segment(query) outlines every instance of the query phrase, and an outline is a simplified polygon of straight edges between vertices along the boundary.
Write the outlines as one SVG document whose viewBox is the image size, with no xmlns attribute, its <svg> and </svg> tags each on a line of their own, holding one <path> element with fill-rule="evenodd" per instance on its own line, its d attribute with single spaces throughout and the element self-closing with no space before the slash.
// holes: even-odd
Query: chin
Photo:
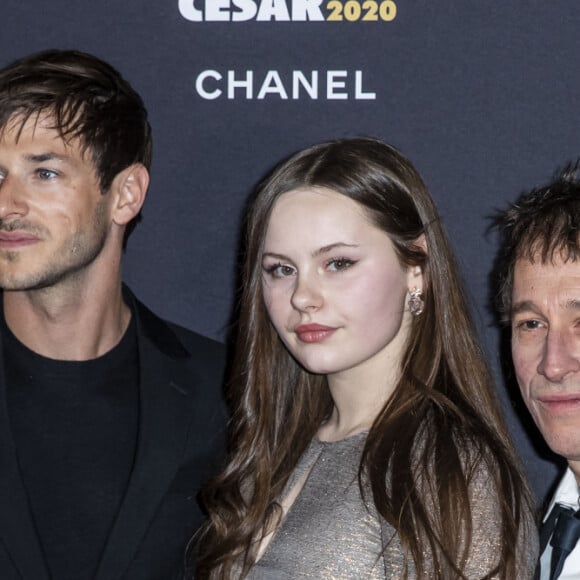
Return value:
<svg viewBox="0 0 580 580">
<path fill-rule="evenodd" d="M 297 359 L 297 361 L 303 369 L 312 374 L 328 374 L 328 371 L 316 365 L 310 365 Z"/>
<path fill-rule="evenodd" d="M 577 432 L 569 438 L 558 437 L 546 438 L 546 441 L 551 450 L 556 454 L 561 456 L 568 460 L 577 461 L 580 456 L 580 437 Z"/>
<path fill-rule="evenodd" d="M 327 375 L 337 373 L 343 370 L 343 367 L 335 364 L 320 362 L 322 361 L 316 361 L 312 363 L 308 361 L 299 361 L 299 362 L 304 369 L 313 374 L 323 375 Z"/>
<path fill-rule="evenodd" d="M 322 371 L 319 370 L 319 365 L 314 361 L 309 360 L 308 357 L 299 356 L 298 353 L 293 352 L 289 349 L 288 349 L 293 359 L 306 371 L 313 374 L 321 374 Z"/>
</svg>

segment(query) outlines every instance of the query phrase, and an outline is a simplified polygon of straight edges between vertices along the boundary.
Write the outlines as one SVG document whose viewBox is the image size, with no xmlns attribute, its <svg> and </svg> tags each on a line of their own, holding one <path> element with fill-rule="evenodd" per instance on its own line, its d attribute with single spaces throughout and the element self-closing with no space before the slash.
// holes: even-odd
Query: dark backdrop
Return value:
<svg viewBox="0 0 580 580">
<path fill-rule="evenodd" d="M 143 96 L 150 111 L 155 143 L 152 183 L 142 222 L 130 240 L 124 276 L 141 298 L 162 315 L 214 338 L 225 339 L 232 301 L 241 210 L 252 188 L 276 162 L 298 149 L 318 141 L 344 136 L 375 135 L 397 146 L 415 163 L 434 195 L 455 248 L 469 290 L 482 339 L 496 373 L 508 420 L 538 499 L 544 498 L 558 471 L 547 453 L 530 442 L 538 437 L 524 425 L 516 387 L 499 372 L 500 340 L 487 307 L 488 277 L 496 250 L 495 236 L 486 235 L 487 216 L 523 190 L 547 181 L 557 169 L 580 154 L 579 111 L 580 4 L 569 0 L 472 2 L 412 0 L 204 0 L 2 0 L 0 19 L 0 58 L 3 65 L 24 54 L 47 48 L 76 48 L 94 53 L 118 67 Z M 310 82 L 308 91 L 300 79 Z"/>
</svg>

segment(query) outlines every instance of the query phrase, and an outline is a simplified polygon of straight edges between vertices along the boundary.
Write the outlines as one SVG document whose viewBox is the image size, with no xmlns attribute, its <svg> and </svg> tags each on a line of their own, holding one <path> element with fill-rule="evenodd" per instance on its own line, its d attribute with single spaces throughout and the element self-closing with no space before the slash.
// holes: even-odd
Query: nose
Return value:
<svg viewBox="0 0 580 580">
<path fill-rule="evenodd" d="M 0 219 L 2 221 L 16 217 L 21 217 L 27 213 L 27 206 L 21 185 L 16 178 L 9 174 L 2 177 L 0 175 Z"/>
<path fill-rule="evenodd" d="M 303 274 L 299 274 L 296 278 L 295 287 L 291 299 L 291 303 L 296 310 L 305 311 L 317 310 L 322 306 L 323 300 L 321 291 L 313 276 L 308 277 Z"/>
<path fill-rule="evenodd" d="M 539 365 L 538 370 L 539 374 L 545 376 L 550 382 L 557 383 L 564 381 L 569 374 L 575 373 L 580 370 L 580 345 L 577 339 L 559 331 L 550 330 L 548 333 Z"/>
</svg>

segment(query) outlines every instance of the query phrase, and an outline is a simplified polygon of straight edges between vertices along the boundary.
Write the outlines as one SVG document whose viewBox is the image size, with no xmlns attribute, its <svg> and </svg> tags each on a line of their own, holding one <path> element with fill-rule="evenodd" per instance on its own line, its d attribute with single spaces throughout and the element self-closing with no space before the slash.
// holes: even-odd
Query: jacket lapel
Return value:
<svg viewBox="0 0 580 580">
<path fill-rule="evenodd" d="M 32 578 L 40 580 L 49 580 L 49 576 L 42 551 L 31 515 L 27 496 L 21 478 L 13 439 L 10 427 L 6 397 L 6 385 L 2 352 L 2 342 L 0 337 L 0 495 L 0 537 L 16 567 L 23 578 Z"/>
<path fill-rule="evenodd" d="M 192 414 L 192 397 L 188 397 L 188 389 L 192 381 L 191 370 L 186 367 L 189 354 L 169 328 L 130 295 L 126 295 L 127 303 L 133 303 L 133 314 L 137 316 L 137 326 L 140 366 L 140 407 L 139 430 L 135 463 L 126 494 L 106 545 L 95 580 L 118 580 L 125 573 L 145 534 L 156 509 L 175 475 L 182 458 Z"/>
</svg>

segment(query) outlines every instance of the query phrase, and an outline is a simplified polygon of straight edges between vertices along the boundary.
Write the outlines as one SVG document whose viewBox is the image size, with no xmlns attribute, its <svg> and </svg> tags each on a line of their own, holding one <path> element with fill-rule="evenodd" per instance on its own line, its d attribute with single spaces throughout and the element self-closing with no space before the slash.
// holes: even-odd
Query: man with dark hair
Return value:
<svg viewBox="0 0 580 580">
<path fill-rule="evenodd" d="M 194 495 L 221 453 L 223 351 L 219 344 L 155 317 L 121 282 L 121 260 L 126 233 L 139 217 L 149 183 L 151 132 L 142 100 L 114 68 L 94 57 L 74 51 L 48 51 L 23 58 L 0 71 L 0 286 L 3 291 L 0 319 L 0 576 L 4 580 L 162 580 L 178 577 L 187 542 L 202 519 Z"/>
<path fill-rule="evenodd" d="M 518 383 L 524 400 L 534 420 L 550 448 L 567 460 L 568 467 L 547 510 L 541 533 L 541 557 L 538 579 L 580 579 L 580 512 L 579 508 L 580 458 L 580 170 L 577 165 L 566 169 L 550 184 L 521 196 L 514 205 L 504 212 L 499 221 L 503 238 L 500 275 L 499 309 L 506 321 L 510 321 L 513 362 Z"/>
</svg>

